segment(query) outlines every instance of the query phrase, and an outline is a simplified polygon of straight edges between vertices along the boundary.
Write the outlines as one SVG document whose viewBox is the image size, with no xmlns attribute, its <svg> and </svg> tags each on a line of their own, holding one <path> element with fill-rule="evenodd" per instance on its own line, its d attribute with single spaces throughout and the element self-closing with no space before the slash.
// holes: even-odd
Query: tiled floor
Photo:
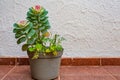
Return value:
<svg viewBox="0 0 120 80">
<path fill-rule="evenodd" d="M 57 80 L 120 80 L 120 66 L 100 66 L 102 67 L 98 66 L 61 66 L 60 70 L 60 74 Z M 0 65 L 0 80 L 32 80 L 30 74 L 29 66 L 10 66 Z"/>
</svg>

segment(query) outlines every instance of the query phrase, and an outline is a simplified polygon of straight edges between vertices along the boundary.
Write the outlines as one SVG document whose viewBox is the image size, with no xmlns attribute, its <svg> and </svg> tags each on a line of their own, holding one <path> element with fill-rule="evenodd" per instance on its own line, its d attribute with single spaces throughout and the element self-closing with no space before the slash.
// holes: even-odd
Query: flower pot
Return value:
<svg viewBox="0 0 120 80">
<path fill-rule="evenodd" d="M 61 57 L 63 53 L 63 51 L 58 52 L 58 55 L 57 56 L 51 55 L 45 55 L 47 56 L 40 55 L 38 59 L 32 59 L 31 56 L 32 58 L 32 53 L 28 52 L 29 59 L 30 63 L 31 75 L 33 79 L 41 80 L 45 80 L 56 79 L 54 78 L 58 77 L 61 60 Z"/>
</svg>

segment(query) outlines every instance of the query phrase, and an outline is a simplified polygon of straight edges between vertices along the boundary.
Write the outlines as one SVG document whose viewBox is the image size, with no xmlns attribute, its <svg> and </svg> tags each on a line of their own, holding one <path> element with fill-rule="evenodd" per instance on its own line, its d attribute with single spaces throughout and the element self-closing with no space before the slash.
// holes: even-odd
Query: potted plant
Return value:
<svg viewBox="0 0 120 80">
<path fill-rule="evenodd" d="M 14 27 L 13 32 L 15 33 L 15 37 L 17 40 L 17 44 L 23 43 L 22 48 L 23 51 L 27 51 L 27 53 L 29 57 L 31 71 L 31 75 L 33 79 L 44 80 L 48 80 L 56 78 L 58 76 L 60 64 L 62 53 L 63 55 L 63 48 L 61 44 L 61 42 L 65 39 L 57 34 L 53 35 L 48 31 L 50 29 L 50 25 L 48 19 L 48 15 L 47 17 L 48 11 L 46 9 L 39 5 L 37 5 L 28 9 L 30 10 L 27 13 L 27 15 L 26 20 L 23 20 L 13 24 Z"/>
</svg>

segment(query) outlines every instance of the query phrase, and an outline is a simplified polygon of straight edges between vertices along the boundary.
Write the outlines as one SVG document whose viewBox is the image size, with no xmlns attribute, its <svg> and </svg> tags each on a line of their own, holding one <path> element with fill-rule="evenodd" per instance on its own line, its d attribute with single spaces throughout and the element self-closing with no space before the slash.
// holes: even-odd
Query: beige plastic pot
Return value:
<svg viewBox="0 0 120 80">
<path fill-rule="evenodd" d="M 32 55 L 30 54 L 34 54 L 29 52 L 28 53 L 30 63 L 31 75 L 33 79 L 42 80 L 49 80 L 57 78 L 59 74 L 59 70 L 61 61 L 61 57 L 63 53 L 63 51 L 58 52 L 58 55 L 57 56 L 49 55 L 45 56 L 41 55 L 40 54 L 39 59 L 31 59 Z"/>
</svg>

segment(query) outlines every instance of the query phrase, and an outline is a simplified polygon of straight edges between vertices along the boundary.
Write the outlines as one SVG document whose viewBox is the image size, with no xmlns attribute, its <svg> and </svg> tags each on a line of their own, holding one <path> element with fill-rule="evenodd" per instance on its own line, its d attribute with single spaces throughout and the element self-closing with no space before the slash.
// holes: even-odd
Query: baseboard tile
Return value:
<svg viewBox="0 0 120 80">
<path fill-rule="evenodd" d="M 62 58 L 61 61 L 61 65 L 64 66 L 120 66 L 120 58 Z M 24 58 L 20 57 L 18 58 L 0 58 L 0 65 L 29 65 L 29 59 L 28 58 Z"/>
</svg>

